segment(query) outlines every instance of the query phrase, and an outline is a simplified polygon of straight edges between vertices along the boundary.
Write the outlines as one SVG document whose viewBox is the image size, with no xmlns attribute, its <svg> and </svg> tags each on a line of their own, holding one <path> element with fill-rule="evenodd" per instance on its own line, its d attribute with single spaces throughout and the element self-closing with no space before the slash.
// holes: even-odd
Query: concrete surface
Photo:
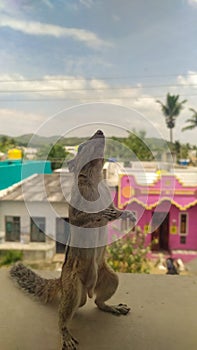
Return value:
<svg viewBox="0 0 197 350">
<path fill-rule="evenodd" d="M 121 350 L 197 350 L 197 277 L 183 276 L 173 276 L 120 274 L 120 285 L 116 295 L 112 298 L 111 303 L 125 302 L 133 308 L 129 315 L 119 317 L 104 313 L 98 310 L 92 301 L 78 311 L 71 324 L 72 333 L 76 336 L 80 343 L 79 350 Z M 58 320 L 57 305 L 43 305 L 37 302 L 16 287 L 9 278 L 8 269 L 0 269 L 0 350 L 60 350 L 60 338 L 58 330 Z M 44 272 L 45 277 L 58 276 L 53 272 Z"/>
<path fill-rule="evenodd" d="M 189 273 L 193 273 L 192 274 L 197 276 L 197 259 L 192 259 L 191 261 L 186 264 L 186 268 L 188 269 Z"/>
</svg>

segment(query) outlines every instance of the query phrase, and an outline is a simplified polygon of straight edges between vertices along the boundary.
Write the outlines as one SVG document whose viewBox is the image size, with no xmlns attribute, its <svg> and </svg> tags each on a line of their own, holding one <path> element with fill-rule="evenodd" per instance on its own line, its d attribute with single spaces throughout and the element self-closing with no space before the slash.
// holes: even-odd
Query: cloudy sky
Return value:
<svg viewBox="0 0 197 350">
<path fill-rule="evenodd" d="M 0 122 L 0 134 L 19 135 L 26 133 L 38 133 L 46 135 L 71 133 L 70 130 L 77 125 L 81 125 L 74 133 L 80 135 L 88 133 L 82 124 L 93 123 L 102 127 L 102 123 L 109 124 L 106 129 L 109 134 L 118 133 L 121 128 L 132 129 L 145 129 L 148 136 L 159 134 L 168 139 L 169 135 L 157 99 L 164 101 L 167 92 L 180 95 L 180 100 L 187 99 L 187 104 L 177 120 L 174 136 L 175 140 L 196 144 L 196 131 L 181 132 L 181 128 L 185 125 L 185 120 L 191 116 L 190 107 L 197 109 L 197 0 L 46 0 L 0 0 Z M 110 124 L 116 125 L 116 127 L 110 129 Z"/>
</svg>

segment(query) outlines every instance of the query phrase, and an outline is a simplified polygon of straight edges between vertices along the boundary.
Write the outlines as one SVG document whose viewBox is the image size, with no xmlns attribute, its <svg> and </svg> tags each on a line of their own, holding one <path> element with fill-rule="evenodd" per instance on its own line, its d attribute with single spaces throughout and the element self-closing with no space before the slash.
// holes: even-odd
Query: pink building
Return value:
<svg viewBox="0 0 197 350">
<path fill-rule="evenodd" d="M 170 253 L 175 257 L 181 257 L 185 262 L 197 256 L 197 185 L 193 186 L 185 186 L 176 176 L 167 174 L 159 177 L 152 184 L 146 185 L 139 184 L 134 175 L 120 175 L 119 184 L 116 191 L 115 200 L 116 206 L 120 209 L 126 208 L 135 212 L 137 219 L 137 224 L 147 235 L 147 243 L 155 242 L 152 246 L 152 251 L 161 251 Z M 122 230 L 126 232 L 130 224 L 127 220 L 122 220 L 121 225 Z M 113 234 L 117 230 L 113 227 Z"/>
</svg>

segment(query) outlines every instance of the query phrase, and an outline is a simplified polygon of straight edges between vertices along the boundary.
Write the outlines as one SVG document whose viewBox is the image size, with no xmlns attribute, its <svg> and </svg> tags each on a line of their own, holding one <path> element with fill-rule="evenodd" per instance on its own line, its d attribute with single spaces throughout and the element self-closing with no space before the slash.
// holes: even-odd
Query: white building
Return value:
<svg viewBox="0 0 197 350">
<path fill-rule="evenodd" d="M 55 252 L 63 252 L 69 231 L 68 218 L 68 203 L 71 186 L 72 175 L 63 173 L 63 174 L 54 173 L 56 174 L 38 175 L 36 174 L 17 184 L 5 190 L 1 191 L 0 196 L 0 250 L 10 250 L 8 249 L 22 250 L 25 258 L 29 260 L 40 259 L 51 259 Z"/>
</svg>

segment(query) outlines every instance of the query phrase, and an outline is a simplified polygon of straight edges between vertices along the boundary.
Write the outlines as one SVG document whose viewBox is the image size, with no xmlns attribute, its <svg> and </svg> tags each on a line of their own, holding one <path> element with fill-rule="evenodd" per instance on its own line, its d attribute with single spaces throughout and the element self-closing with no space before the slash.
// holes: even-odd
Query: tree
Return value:
<svg viewBox="0 0 197 350">
<path fill-rule="evenodd" d="M 65 160 L 66 156 L 66 153 L 64 147 L 58 144 L 55 144 L 51 149 L 48 155 L 48 158 L 51 162 L 52 160 L 52 170 L 60 168 Z"/>
<path fill-rule="evenodd" d="M 148 139 L 147 141 L 146 137 L 146 133 L 143 129 L 137 132 L 134 128 L 132 132 L 128 131 L 128 138 L 118 137 L 112 137 L 111 139 L 107 139 L 105 153 L 105 157 L 109 159 L 109 158 L 113 158 L 120 162 L 124 162 L 124 166 L 128 166 L 130 163 L 130 161 L 136 161 L 136 159 L 143 161 L 151 160 L 153 159 L 153 155 L 149 147 Z"/>
<path fill-rule="evenodd" d="M 4 152 L 4 153 L 8 151 L 11 147 L 12 148 L 16 146 L 17 148 L 17 145 L 15 139 L 5 135 L 1 135 L 3 136 L 0 136 L 0 151 Z"/>
<path fill-rule="evenodd" d="M 187 144 L 182 144 L 181 147 L 181 158 L 184 159 L 188 159 L 188 155 L 190 150 L 190 146 L 187 142 Z"/>
<path fill-rule="evenodd" d="M 1 141 L 3 147 L 7 145 L 9 142 L 9 137 L 4 135 L 3 134 Z"/>
<path fill-rule="evenodd" d="M 130 149 L 127 147 L 125 147 L 124 140 L 125 139 L 121 138 L 112 137 L 111 139 L 107 139 L 105 151 L 105 158 L 108 159 L 114 159 L 119 162 L 122 162 L 127 163 L 128 159 L 129 161 L 131 156 L 131 152 Z"/>
<path fill-rule="evenodd" d="M 165 104 L 158 100 L 156 102 L 160 104 L 161 105 L 161 109 L 165 117 L 167 126 L 170 130 L 170 139 L 171 145 L 173 142 L 173 131 L 172 131 L 175 126 L 175 121 L 178 116 L 183 108 L 183 104 L 187 102 L 187 100 L 182 100 L 184 101 L 179 102 L 179 95 L 171 95 L 169 92 L 166 97 L 166 102 Z"/>
<path fill-rule="evenodd" d="M 195 109 L 191 108 L 189 110 L 193 112 L 193 113 L 192 117 L 187 119 L 186 122 L 190 124 L 188 125 L 181 129 L 183 130 L 181 131 L 192 130 L 197 127 L 197 111 Z"/>
<path fill-rule="evenodd" d="M 142 130 L 140 131 L 136 134 L 135 130 L 132 131 L 134 132 L 129 132 L 129 134 L 128 136 L 123 142 L 128 148 L 132 150 L 133 153 L 139 160 L 144 161 L 148 161 L 153 160 L 153 155 L 151 151 L 145 142 L 146 132 Z"/>
<path fill-rule="evenodd" d="M 175 154 L 176 152 L 177 161 L 179 161 L 181 157 L 181 145 L 179 141 L 175 141 L 174 146 Z"/>
<path fill-rule="evenodd" d="M 52 169 L 54 170 L 60 168 L 65 160 L 68 154 L 65 150 L 63 146 L 59 144 L 54 144 L 56 145 L 44 145 L 40 150 L 38 153 L 38 157 L 41 159 L 46 159 L 51 161 Z"/>
</svg>

